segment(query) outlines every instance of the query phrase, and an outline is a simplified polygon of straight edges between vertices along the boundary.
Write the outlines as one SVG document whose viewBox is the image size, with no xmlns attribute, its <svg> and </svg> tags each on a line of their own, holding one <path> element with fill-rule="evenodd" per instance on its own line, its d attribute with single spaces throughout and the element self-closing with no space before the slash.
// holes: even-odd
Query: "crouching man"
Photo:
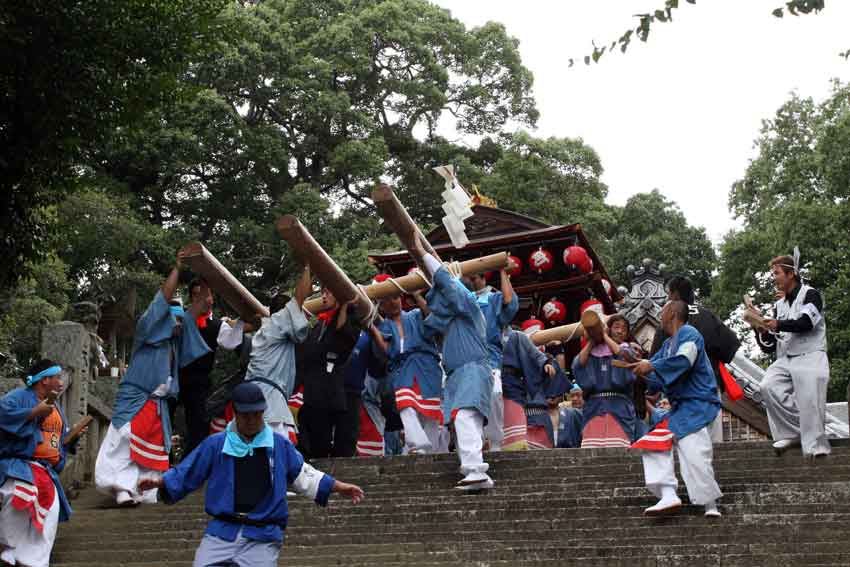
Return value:
<svg viewBox="0 0 850 567">
<path fill-rule="evenodd" d="M 225 565 L 274 567 L 277 563 L 288 516 L 286 491 L 288 483 L 297 492 L 308 496 L 320 505 L 325 506 L 332 492 L 343 494 L 356 504 L 363 500 L 364 492 L 360 487 L 338 481 L 308 465 L 288 439 L 272 431 L 263 418 L 266 402 L 262 392 L 256 384 L 245 382 L 235 388 L 232 395 L 235 418 L 223 432 L 210 436 L 176 467 L 169 470 L 160 478 L 142 480 L 139 484 L 139 491 L 158 488 L 161 499 L 167 503 L 177 502 L 206 483 L 205 511 L 212 517 L 194 559 L 194 567 Z"/>
</svg>

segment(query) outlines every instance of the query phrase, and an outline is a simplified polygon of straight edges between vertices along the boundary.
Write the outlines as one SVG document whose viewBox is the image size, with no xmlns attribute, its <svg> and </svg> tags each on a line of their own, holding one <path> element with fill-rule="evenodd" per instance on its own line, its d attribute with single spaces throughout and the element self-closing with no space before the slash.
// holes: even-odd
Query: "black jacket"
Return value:
<svg viewBox="0 0 850 567">
<path fill-rule="evenodd" d="M 350 309 L 346 323 L 342 329 L 336 330 L 336 316 L 329 324 L 319 321 L 310 331 L 306 340 L 296 346 L 297 367 L 296 384 L 302 384 L 304 388 L 304 406 L 308 407 L 339 411 L 346 411 L 345 378 L 345 367 L 350 355 L 358 340 L 360 330 L 355 322 L 356 316 Z"/>
</svg>

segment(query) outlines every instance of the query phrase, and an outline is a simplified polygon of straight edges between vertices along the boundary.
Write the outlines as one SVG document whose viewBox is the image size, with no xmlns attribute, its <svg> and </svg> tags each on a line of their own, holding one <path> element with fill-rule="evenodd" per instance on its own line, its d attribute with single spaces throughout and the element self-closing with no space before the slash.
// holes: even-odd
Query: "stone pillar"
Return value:
<svg viewBox="0 0 850 567">
<path fill-rule="evenodd" d="M 60 364 L 67 372 L 65 391 L 59 400 L 70 426 L 75 424 L 88 412 L 88 389 L 93 370 L 91 363 L 94 345 L 90 333 L 83 324 L 68 321 L 64 321 L 44 327 L 42 335 L 42 355 Z M 86 448 L 86 438 L 81 439 L 77 456 L 69 459 L 62 476 L 65 481 L 83 481 L 89 469 L 93 470 L 94 462 Z"/>
</svg>

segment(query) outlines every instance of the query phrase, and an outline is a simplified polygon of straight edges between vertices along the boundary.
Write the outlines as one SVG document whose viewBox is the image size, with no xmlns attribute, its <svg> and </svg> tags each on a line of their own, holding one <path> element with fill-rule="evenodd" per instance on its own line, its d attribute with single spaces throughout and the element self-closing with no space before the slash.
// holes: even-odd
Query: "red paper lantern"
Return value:
<svg viewBox="0 0 850 567">
<path fill-rule="evenodd" d="M 547 272 L 553 268 L 553 256 L 549 251 L 541 247 L 540 247 L 529 255 L 528 263 L 531 268 L 539 274 Z"/>
<path fill-rule="evenodd" d="M 589 309 L 596 311 L 599 315 L 604 315 L 604 308 L 603 304 L 599 301 L 595 299 L 590 299 L 581 304 L 580 309 L 580 313 L 583 313 Z"/>
<path fill-rule="evenodd" d="M 561 302 L 554 298 L 542 306 L 542 313 L 545 319 L 551 324 L 563 322 L 566 318 L 567 312 L 565 305 Z"/>
<path fill-rule="evenodd" d="M 564 250 L 563 257 L 564 264 L 569 268 L 586 274 L 591 272 L 593 268 L 593 264 L 587 252 L 583 247 L 577 246 L 570 246 Z"/>
<path fill-rule="evenodd" d="M 512 277 L 519 276 L 522 271 L 522 262 L 519 257 L 513 255 L 508 256 L 509 263 L 509 267 L 512 262 L 514 267 L 505 269 L 505 271 L 508 276 Z"/>
<path fill-rule="evenodd" d="M 525 321 L 521 324 L 521 330 L 528 335 L 532 335 L 538 331 L 543 330 L 544 326 L 544 323 L 537 319 L 533 318 Z"/>
</svg>

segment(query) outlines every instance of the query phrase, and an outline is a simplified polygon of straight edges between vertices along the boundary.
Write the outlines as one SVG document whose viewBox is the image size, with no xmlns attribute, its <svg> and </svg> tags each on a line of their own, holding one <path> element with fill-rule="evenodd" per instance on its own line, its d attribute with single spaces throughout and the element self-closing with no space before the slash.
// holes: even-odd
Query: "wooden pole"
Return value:
<svg viewBox="0 0 850 567">
<path fill-rule="evenodd" d="M 359 320 L 364 321 L 369 317 L 374 307 L 371 301 L 348 277 L 318 243 L 294 215 L 283 215 L 277 222 L 277 229 L 282 238 L 287 242 L 297 256 L 305 261 L 316 276 L 333 294 L 340 304 L 355 300 L 355 311 Z M 314 314 L 322 310 L 321 306 L 322 300 L 318 298 L 319 308 L 309 309 L 305 302 L 305 307 L 309 312 Z"/>
<path fill-rule="evenodd" d="M 269 313 L 267 308 L 260 303 L 216 258 L 199 242 L 192 242 L 182 248 L 183 261 L 191 271 L 204 279 L 213 291 L 217 293 L 226 301 L 228 305 L 238 313 L 239 317 L 248 322 L 255 322 L 258 317 L 268 317 Z"/>
<path fill-rule="evenodd" d="M 410 292 L 428 288 L 429 284 L 423 276 L 417 273 L 413 273 L 405 276 L 393 279 L 395 283 L 389 280 L 364 287 L 363 290 L 368 298 L 377 301 L 381 299 L 397 296 L 404 292 Z M 462 262 L 459 265 L 461 273 L 466 276 L 478 273 L 501 269 L 507 266 L 508 256 L 506 252 L 495 254 Z M 322 302 L 320 298 L 310 300 L 305 302 L 303 308 L 312 314 L 322 311 Z"/>
<path fill-rule="evenodd" d="M 552 341 L 556 341 L 567 342 L 571 340 L 578 339 L 584 336 L 584 328 L 581 322 L 576 322 L 539 331 L 530 336 L 533 343 L 537 346 L 542 346 L 547 344 Z M 606 324 L 610 316 L 606 315 L 599 315 L 598 319 L 602 324 Z M 581 318 L 585 319 L 585 315 L 590 312 L 586 311 Z"/>
<path fill-rule="evenodd" d="M 408 250 L 415 249 L 414 242 L 415 234 L 419 234 L 422 244 L 426 251 L 439 261 L 441 260 L 422 232 L 414 222 L 405 208 L 400 202 L 389 185 L 379 184 L 372 192 L 372 199 L 381 216 L 387 224 L 399 238 L 403 246 Z M 425 270 L 424 265 L 419 265 L 420 270 Z M 418 264 L 420 259 L 413 258 Z"/>
</svg>

